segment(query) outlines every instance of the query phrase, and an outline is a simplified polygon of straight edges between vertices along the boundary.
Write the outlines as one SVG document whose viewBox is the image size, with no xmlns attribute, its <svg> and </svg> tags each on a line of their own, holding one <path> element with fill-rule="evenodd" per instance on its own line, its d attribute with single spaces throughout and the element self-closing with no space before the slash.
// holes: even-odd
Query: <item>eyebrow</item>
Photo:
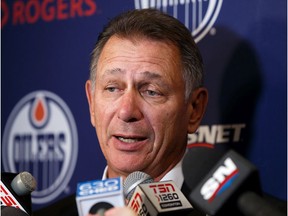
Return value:
<svg viewBox="0 0 288 216">
<path fill-rule="evenodd" d="M 104 79 L 106 76 L 120 74 L 125 74 L 125 71 L 119 68 L 115 68 L 106 70 L 105 71 L 102 76 Z"/>
<path fill-rule="evenodd" d="M 153 72 L 147 71 L 145 71 L 140 74 L 142 75 L 146 78 L 151 79 L 160 79 L 162 76 L 160 74 Z"/>
<path fill-rule="evenodd" d="M 102 78 L 105 78 L 106 76 L 115 75 L 119 75 L 117 74 L 124 75 L 126 72 L 127 71 L 120 68 L 115 68 L 106 70 L 105 71 L 102 76 Z M 145 72 L 141 72 L 140 75 L 148 79 L 160 79 L 162 76 L 159 74 L 154 72 L 148 71 L 143 71 Z"/>
</svg>

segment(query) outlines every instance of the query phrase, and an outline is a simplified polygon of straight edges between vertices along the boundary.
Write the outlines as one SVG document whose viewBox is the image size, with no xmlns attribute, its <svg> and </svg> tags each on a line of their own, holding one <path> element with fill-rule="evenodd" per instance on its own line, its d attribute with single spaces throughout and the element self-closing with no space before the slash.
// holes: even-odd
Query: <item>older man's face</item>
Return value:
<svg viewBox="0 0 288 216">
<path fill-rule="evenodd" d="M 146 39 L 130 40 L 113 36 L 106 44 L 100 56 L 97 69 L 95 91 L 94 93 L 89 91 L 91 85 L 90 81 L 87 81 L 86 88 L 90 109 L 91 121 L 96 130 L 99 142 L 104 155 L 107 160 L 109 177 L 116 176 L 120 174 L 128 174 L 136 170 L 140 170 L 155 176 L 169 168 L 174 161 L 178 161 L 182 157 L 185 150 L 187 131 L 190 116 L 193 109 L 190 104 L 185 104 L 184 82 L 182 76 L 179 52 L 176 47 L 163 42 L 153 41 Z"/>
</svg>

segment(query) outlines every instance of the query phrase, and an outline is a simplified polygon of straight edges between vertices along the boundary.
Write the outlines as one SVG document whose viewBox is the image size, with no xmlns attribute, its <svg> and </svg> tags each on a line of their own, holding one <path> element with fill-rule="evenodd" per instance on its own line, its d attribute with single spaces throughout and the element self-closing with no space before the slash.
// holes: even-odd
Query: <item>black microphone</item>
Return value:
<svg viewBox="0 0 288 216">
<path fill-rule="evenodd" d="M 13 215 L 21 215 L 20 211 L 22 211 L 22 215 L 31 215 L 32 211 L 31 194 L 36 188 L 37 184 L 34 178 L 30 173 L 25 171 L 18 174 L 12 173 L 1 173 L 0 189 L 1 197 L 1 211 L 4 216 Z"/>
<path fill-rule="evenodd" d="M 30 216 L 25 212 L 23 211 L 18 208 L 13 207 L 9 206 L 1 206 L 1 215 L 6 216 Z"/>
<path fill-rule="evenodd" d="M 145 173 L 137 171 L 128 175 L 124 183 L 124 194 L 126 199 L 129 200 L 128 206 L 133 210 L 139 215 L 159 216 L 160 215 L 184 215 L 193 211 L 193 208 L 189 202 L 182 193 L 177 187 L 175 183 L 172 181 L 154 182 L 152 177 Z"/>
<path fill-rule="evenodd" d="M 100 202 L 96 203 L 92 206 L 91 207 L 89 211 L 89 214 L 98 214 L 100 216 L 104 216 L 105 212 L 110 209 L 114 207 L 113 205 L 107 202 Z"/>
<path fill-rule="evenodd" d="M 183 171 L 185 183 L 190 189 L 192 191 L 189 196 L 189 199 L 194 206 L 205 213 L 211 215 L 234 215 L 257 216 L 282 216 L 284 215 L 271 205 L 269 202 L 262 198 L 258 171 L 254 165 L 234 151 L 230 150 L 225 153 L 215 148 L 196 147 L 189 149 L 183 161 Z"/>
</svg>

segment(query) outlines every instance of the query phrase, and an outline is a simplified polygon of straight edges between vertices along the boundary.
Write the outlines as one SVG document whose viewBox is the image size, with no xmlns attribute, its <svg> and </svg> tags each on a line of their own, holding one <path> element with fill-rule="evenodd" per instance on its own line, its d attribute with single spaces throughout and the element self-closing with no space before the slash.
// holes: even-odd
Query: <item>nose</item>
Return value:
<svg viewBox="0 0 288 216">
<path fill-rule="evenodd" d="M 134 122 L 140 120 L 143 116 L 141 109 L 141 103 L 138 94 L 132 90 L 129 90 L 122 95 L 120 103 L 118 110 L 118 118 L 126 122 Z"/>
</svg>

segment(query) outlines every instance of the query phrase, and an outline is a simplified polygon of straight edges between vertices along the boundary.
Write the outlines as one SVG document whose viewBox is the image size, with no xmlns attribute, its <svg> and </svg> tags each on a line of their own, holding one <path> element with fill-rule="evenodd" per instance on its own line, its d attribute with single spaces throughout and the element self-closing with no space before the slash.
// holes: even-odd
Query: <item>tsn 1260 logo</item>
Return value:
<svg viewBox="0 0 288 216">
<path fill-rule="evenodd" d="M 157 198 L 160 204 L 162 202 L 167 202 L 172 201 L 179 200 L 179 196 L 178 195 L 175 191 L 175 187 L 170 183 L 161 183 L 163 184 L 159 184 L 149 185 L 149 189 L 150 188 L 153 190 L 154 194 Z M 165 205 L 161 205 L 162 208 L 165 208 Z"/>
<path fill-rule="evenodd" d="M 129 201 L 129 206 L 140 216 L 147 216 L 154 215 L 153 213 L 169 211 L 172 209 L 176 209 L 183 206 L 182 202 L 180 200 L 179 193 L 176 187 L 172 181 L 165 182 L 159 182 L 151 184 L 143 184 L 136 188 L 136 190 L 130 202 Z M 148 212 L 148 206 L 150 207 Z"/>
</svg>

